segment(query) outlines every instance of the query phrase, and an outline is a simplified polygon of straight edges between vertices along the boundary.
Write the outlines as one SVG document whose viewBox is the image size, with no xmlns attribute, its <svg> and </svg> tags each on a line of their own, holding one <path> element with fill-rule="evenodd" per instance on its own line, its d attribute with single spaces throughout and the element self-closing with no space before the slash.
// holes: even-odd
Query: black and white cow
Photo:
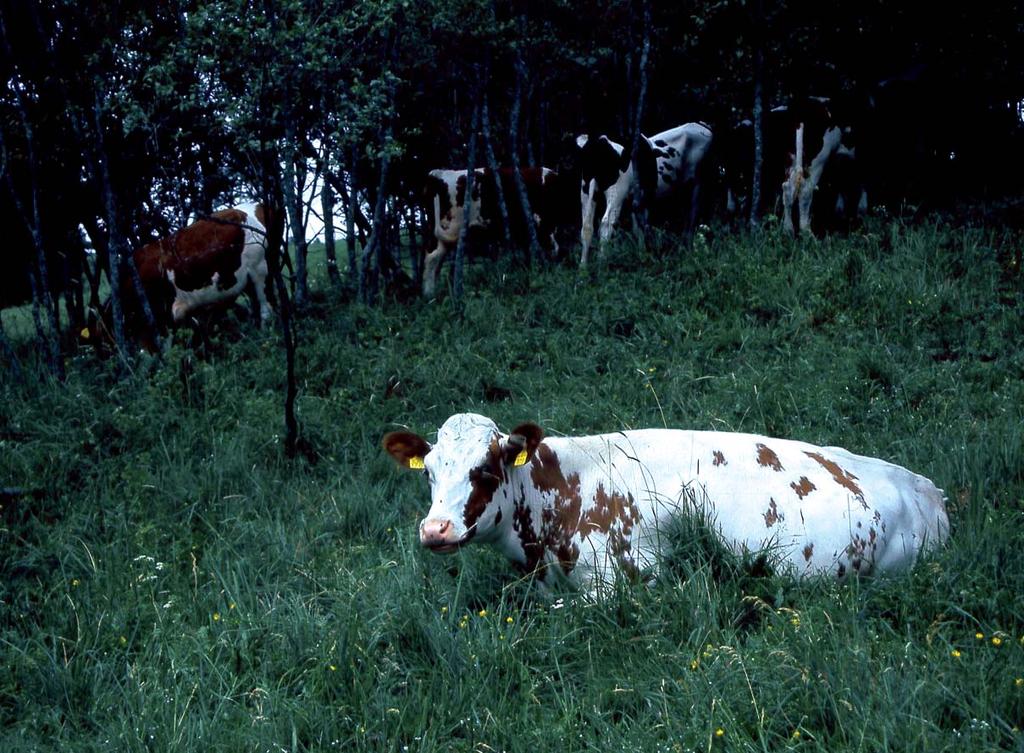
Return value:
<svg viewBox="0 0 1024 753">
<path fill-rule="evenodd" d="M 437 169 L 429 172 L 426 194 L 428 209 L 432 212 L 433 230 L 438 246 L 425 257 L 423 268 L 423 292 L 427 299 L 435 295 L 441 267 L 448 253 L 455 248 L 463 225 L 467 170 Z M 563 216 L 559 174 L 546 167 L 520 168 L 539 241 L 553 254 L 557 254 L 558 248 L 555 231 Z M 490 237 L 501 227 L 501 217 L 498 207 L 495 174 L 488 168 L 476 168 L 475 173 L 468 229 L 476 236 Z M 528 233 L 513 170 L 509 168 L 500 168 L 499 176 L 509 216 L 511 236 L 516 245 L 524 246 L 527 241 Z"/>
<path fill-rule="evenodd" d="M 787 127 L 785 133 L 792 134 L 792 150 L 789 154 L 782 188 L 783 210 L 783 226 L 790 235 L 812 232 L 812 209 L 817 192 L 827 172 L 830 179 L 840 174 L 848 175 L 848 179 L 839 183 L 832 181 L 833 189 L 819 202 L 824 210 L 835 210 L 837 215 L 856 209 L 860 211 L 866 209 L 866 195 L 856 180 L 854 130 L 850 122 L 842 122 L 833 116 L 828 99 L 810 97 L 798 101 L 786 108 L 777 108 L 773 112 L 782 117 L 782 121 Z M 794 207 L 799 217 L 794 223 Z"/>
<path fill-rule="evenodd" d="M 619 220 L 625 201 L 638 185 L 643 188 L 644 199 L 653 204 L 664 203 L 672 196 L 680 197 L 684 203 L 681 214 L 684 235 L 692 235 L 698 210 L 702 168 L 712 143 L 712 131 L 703 123 L 687 123 L 650 137 L 642 136 L 636 165 L 631 164 L 631 156 L 626 148 L 603 135 L 582 134 L 576 138 L 580 152 L 582 221 L 581 238 L 582 248 L 581 265 L 587 264 L 598 204 L 604 202 L 604 212 L 598 224 L 599 243 L 603 247 Z"/>
<path fill-rule="evenodd" d="M 812 216 L 817 228 L 832 226 L 840 218 L 849 220 L 854 214 L 866 211 L 866 194 L 854 139 L 857 134 L 856 120 L 847 108 L 840 107 L 841 115 L 833 112 L 836 108 L 826 98 L 805 98 L 788 105 L 774 108 L 765 113 L 763 124 L 763 154 L 760 210 L 772 210 L 781 194 L 784 228 L 792 235 L 811 232 Z M 751 121 L 745 120 L 723 132 L 720 142 L 716 142 L 716 151 L 723 175 L 726 207 L 729 213 L 748 211 L 754 159 L 754 135 Z"/>
</svg>

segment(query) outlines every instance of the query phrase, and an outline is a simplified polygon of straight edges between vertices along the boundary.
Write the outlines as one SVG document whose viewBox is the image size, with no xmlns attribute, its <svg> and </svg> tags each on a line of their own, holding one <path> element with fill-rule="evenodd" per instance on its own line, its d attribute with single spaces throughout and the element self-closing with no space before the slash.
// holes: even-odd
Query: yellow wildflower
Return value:
<svg viewBox="0 0 1024 753">
<path fill-rule="evenodd" d="M 1001 645 L 1002 643 L 1002 639 L 998 636 L 993 636 L 991 639 L 992 646 L 993 645 L 997 647 Z"/>
<path fill-rule="evenodd" d="M 213 619 L 216 623 L 216 621 L 220 621 L 221 617 L 219 613 L 220 612 L 214 612 L 212 616 Z"/>
<path fill-rule="evenodd" d="M 981 632 L 980 631 L 975 633 L 975 638 L 978 640 L 983 640 L 986 636 Z"/>
<path fill-rule="evenodd" d="M 1015 679 L 1014 683 L 1016 687 L 1024 687 L 1024 677 L 1019 677 Z"/>
<path fill-rule="evenodd" d="M 488 613 L 486 609 L 482 609 L 478 611 L 478 616 L 482 618 L 486 617 Z"/>
<path fill-rule="evenodd" d="M 337 669 L 336 665 L 330 664 L 329 663 L 328 667 L 331 672 L 335 672 Z"/>
<path fill-rule="evenodd" d="M 801 733 L 799 729 L 795 729 L 792 734 L 791 738 L 798 741 L 801 737 Z"/>
<path fill-rule="evenodd" d="M 690 661 L 690 667 L 691 671 L 695 671 L 698 667 L 700 662 L 696 659 Z"/>
<path fill-rule="evenodd" d="M 78 587 L 80 583 L 79 579 L 75 578 L 71 581 L 72 588 L 73 587 Z"/>
<path fill-rule="evenodd" d="M 953 649 L 951 652 L 951 657 L 959 659 L 961 656 L 961 652 L 957 649 Z"/>
<path fill-rule="evenodd" d="M 725 734 L 725 730 L 720 727 L 715 730 L 715 736 L 718 738 L 722 738 Z"/>
</svg>

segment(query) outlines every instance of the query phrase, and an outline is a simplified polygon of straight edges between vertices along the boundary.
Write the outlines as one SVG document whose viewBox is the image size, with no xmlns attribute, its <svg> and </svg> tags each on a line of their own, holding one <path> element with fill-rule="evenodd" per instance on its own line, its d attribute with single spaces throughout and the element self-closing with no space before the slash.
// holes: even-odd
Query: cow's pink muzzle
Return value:
<svg viewBox="0 0 1024 753">
<path fill-rule="evenodd" d="M 421 522 L 419 530 L 421 545 L 439 553 L 447 553 L 455 551 L 461 543 L 460 539 L 451 520 L 443 519 L 427 519 Z"/>
</svg>

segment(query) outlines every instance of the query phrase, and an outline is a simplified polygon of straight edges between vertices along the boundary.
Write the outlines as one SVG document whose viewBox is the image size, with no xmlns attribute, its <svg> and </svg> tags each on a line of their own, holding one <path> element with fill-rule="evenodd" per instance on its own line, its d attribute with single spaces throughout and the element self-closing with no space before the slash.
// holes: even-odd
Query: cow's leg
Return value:
<svg viewBox="0 0 1024 753">
<path fill-rule="evenodd" d="M 258 326 L 268 323 L 271 317 L 271 310 L 266 293 L 266 289 L 269 272 L 267 262 L 263 260 L 253 268 L 250 274 L 250 281 L 254 290 L 256 299 L 254 307 L 258 312 L 259 316 L 258 320 L 253 320 L 258 322 Z"/>
<path fill-rule="evenodd" d="M 440 239 L 436 248 L 425 256 L 423 264 L 423 296 L 429 299 L 435 297 L 437 285 L 441 267 L 448 251 L 448 245 Z"/>
<path fill-rule="evenodd" d="M 798 200 L 799 220 L 799 229 L 801 234 L 811 234 L 811 209 L 817 182 L 809 177 L 801 183 L 799 190 Z"/>
<path fill-rule="evenodd" d="M 589 250 L 592 240 L 594 228 L 594 218 L 596 203 L 597 180 L 592 178 L 588 186 L 584 185 L 581 191 L 582 223 L 581 228 L 581 241 L 582 247 L 581 266 L 585 266 L 588 260 Z"/>
<path fill-rule="evenodd" d="M 601 221 L 599 236 L 599 258 L 603 255 L 605 246 L 618 223 L 620 215 L 628 193 L 628 183 L 624 186 L 621 181 L 613 185 L 606 191 L 607 209 Z"/>
</svg>

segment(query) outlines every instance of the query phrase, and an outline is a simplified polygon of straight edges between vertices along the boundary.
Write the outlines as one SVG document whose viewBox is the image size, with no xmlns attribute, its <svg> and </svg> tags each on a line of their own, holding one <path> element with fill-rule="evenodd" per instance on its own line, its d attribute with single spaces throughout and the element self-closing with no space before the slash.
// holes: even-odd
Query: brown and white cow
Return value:
<svg viewBox="0 0 1024 753">
<path fill-rule="evenodd" d="M 164 333 L 168 327 L 183 323 L 199 310 L 229 304 L 247 289 L 256 297 L 261 322 L 265 322 L 272 316 L 266 294 L 268 271 L 267 249 L 272 247 L 273 233 L 279 241 L 282 232 L 283 214 L 274 212 L 262 204 L 249 204 L 217 211 L 166 237 L 138 248 L 132 255 L 159 330 Z M 131 339 L 142 338 L 145 347 L 153 349 L 145 339 L 147 328 L 129 271 L 125 268 L 121 274 L 121 292 L 126 332 Z M 103 316 L 109 333 L 109 302 Z"/>
<path fill-rule="evenodd" d="M 432 212 L 433 228 L 437 246 L 425 256 L 423 272 L 423 294 L 429 298 L 435 295 L 441 267 L 449 252 L 455 249 L 462 228 L 468 170 L 438 169 L 429 172 L 426 194 L 428 206 Z M 557 172 L 545 167 L 520 168 L 539 241 L 553 254 L 557 254 L 558 248 L 555 231 L 562 218 L 561 183 Z M 493 237 L 501 223 L 494 172 L 488 168 L 477 168 L 474 172 L 473 190 L 468 228 L 476 236 Z M 512 168 L 501 168 L 498 172 L 507 208 L 513 241 L 522 246 L 526 245 L 528 232 Z"/>
<path fill-rule="evenodd" d="M 419 527 L 420 544 L 436 552 L 451 552 L 472 541 L 491 544 L 506 554 L 520 569 L 534 574 L 545 590 L 561 583 L 593 592 L 620 574 L 647 580 L 656 576 L 672 519 L 696 514 L 709 522 L 725 544 L 734 552 L 766 553 L 776 567 L 795 576 L 827 576 L 842 580 L 852 575 L 908 569 L 923 551 L 947 538 L 948 522 L 943 492 L 927 479 L 892 463 L 853 454 L 840 448 L 739 433 L 651 429 L 578 437 L 545 437 L 539 427 L 529 422 L 504 435 L 490 418 L 475 414 L 455 414 L 442 425 L 433 445 L 410 431 L 390 432 L 382 444 L 400 466 L 424 472 L 431 487 L 432 505 Z"/>
<path fill-rule="evenodd" d="M 598 224 L 599 249 L 607 242 L 619 220 L 625 201 L 638 184 L 643 187 L 645 199 L 653 205 L 664 202 L 674 196 L 682 199 L 684 204 L 673 213 L 681 216 L 683 233 L 688 237 L 694 231 L 699 204 L 702 170 L 712 142 L 712 131 L 704 123 L 687 123 L 649 137 L 642 136 L 636 166 L 632 162 L 626 148 L 604 136 L 581 135 L 577 137 L 581 175 L 582 244 L 581 265 L 586 265 L 593 236 L 598 203 L 604 203 L 605 210 Z"/>
</svg>

